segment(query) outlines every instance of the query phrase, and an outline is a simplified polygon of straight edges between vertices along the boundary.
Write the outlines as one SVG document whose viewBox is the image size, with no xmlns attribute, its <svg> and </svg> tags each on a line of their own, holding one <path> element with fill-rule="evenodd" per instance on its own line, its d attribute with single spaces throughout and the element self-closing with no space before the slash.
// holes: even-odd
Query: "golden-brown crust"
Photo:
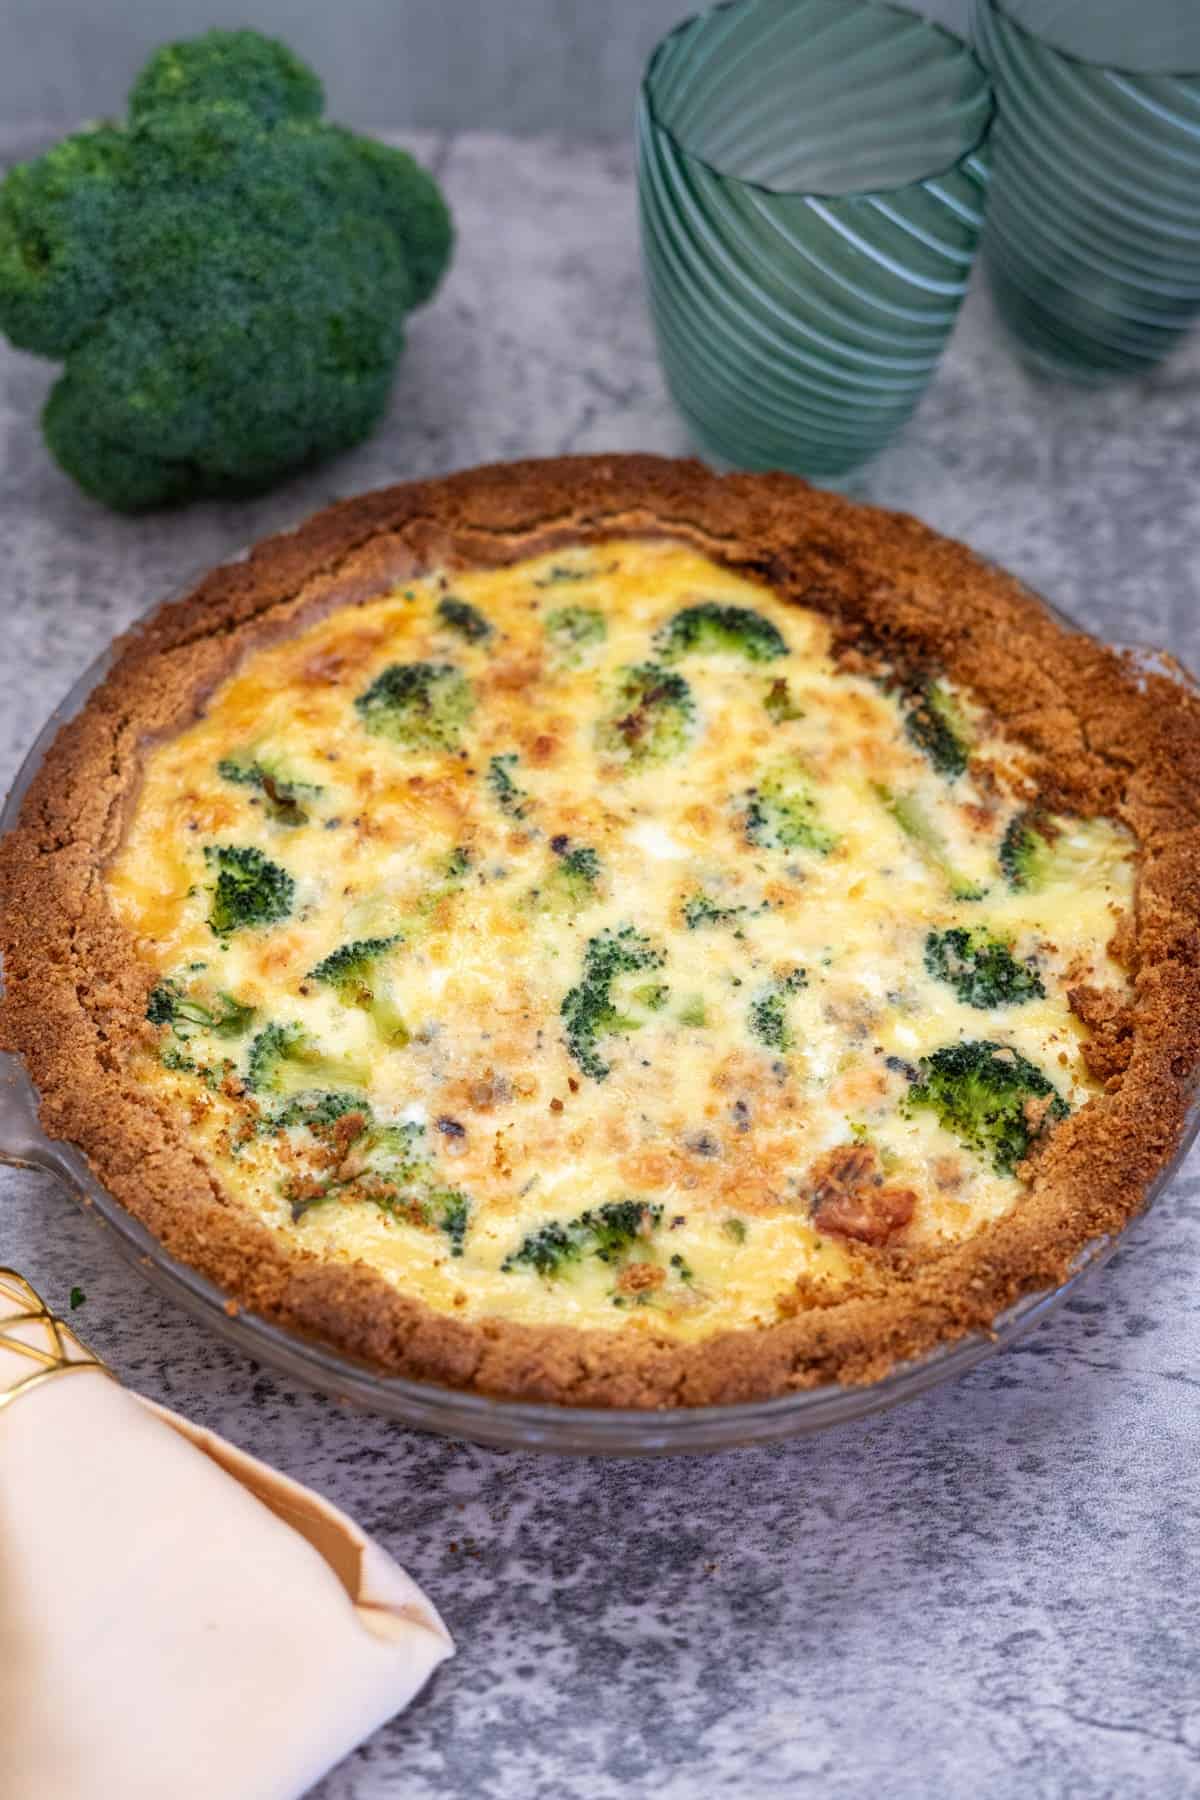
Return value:
<svg viewBox="0 0 1200 1800">
<path fill-rule="evenodd" d="M 177 1257 L 203 1271 L 240 1305 L 390 1371 L 499 1396 L 591 1406 L 663 1407 L 754 1400 L 831 1380 L 867 1382 L 943 1339 L 986 1326 L 1019 1295 L 1060 1282 L 1085 1244 L 1126 1224 L 1179 1140 L 1200 1055 L 1200 699 L 1163 675 L 1137 673 L 1115 653 L 1062 627 L 1014 580 L 909 517 L 866 508 L 783 475 L 717 477 L 695 463 L 613 455 L 504 465 L 384 490 L 333 507 L 212 574 L 123 639 L 111 674 L 55 742 L 27 792 L 18 827 L 0 845 L 6 990 L 0 1013 L 4 1044 L 22 1054 L 39 1091 L 45 1130 L 78 1143 L 104 1186 Z M 1114 926 L 1134 993 L 1119 1014 L 1082 992 L 1076 1010 L 1097 1024 L 1096 1056 L 1108 1089 L 1057 1128 L 1015 1210 L 966 1242 L 919 1261 L 891 1248 L 863 1254 L 861 1275 L 847 1294 L 804 1293 L 778 1324 L 685 1345 L 653 1332 L 588 1331 L 442 1316 L 362 1264 L 334 1265 L 289 1248 L 226 1195 L 167 1107 L 127 1073 L 126 1050 L 140 1034 L 148 977 L 106 904 L 100 871 L 120 840 L 146 741 L 179 729 L 245 651 L 317 610 L 366 599 L 397 578 L 432 563 L 499 564 L 562 543 L 644 532 L 670 533 L 833 618 L 843 646 L 941 666 L 973 692 L 1032 753 L 1032 772 L 1049 806 L 1120 818 L 1140 842 L 1136 916 Z"/>
</svg>

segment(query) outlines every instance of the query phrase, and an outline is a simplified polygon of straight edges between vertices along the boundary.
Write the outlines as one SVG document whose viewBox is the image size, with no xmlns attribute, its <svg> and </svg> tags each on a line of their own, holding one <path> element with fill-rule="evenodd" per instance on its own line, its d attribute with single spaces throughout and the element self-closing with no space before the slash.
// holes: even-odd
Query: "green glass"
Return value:
<svg viewBox="0 0 1200 1800">
<path fill-rule="evenodd" d="M 1087 383 L 1144 372 L 1169 353 L 1200 312 L 1200 5 L 1191 0 L 974 0 L 973 35 L 997 92 L 993 182 L 983 260 L 1000 315 L 1015 334 L 1027 361 L 1043 372 Z"/>
<path fill-rule="evenodd" d="M 637 117 L 638 175 L 644 269 L 661 361 L 670 390 L 701 447 L 724 463 L 832 478 L 849 473 L 885 446 L 910 417 L 937 363 L 966 289 L 983 217 L 992 96 L 984 70 L 964 43 L 924 20 L 873 0 L 738 0 L 680 24 L 653 52 L 642 87 Z"/>
</svg>

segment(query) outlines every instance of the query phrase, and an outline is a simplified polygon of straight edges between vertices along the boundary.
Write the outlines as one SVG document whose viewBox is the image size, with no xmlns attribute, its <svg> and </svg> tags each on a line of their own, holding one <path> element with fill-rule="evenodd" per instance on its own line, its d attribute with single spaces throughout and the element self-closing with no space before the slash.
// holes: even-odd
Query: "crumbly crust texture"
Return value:
<svg viewBox="0 0 1200 1800">
<path fill-rule="evenodd" d="M 829 1382 L 868 1383 L 938 1343 L 990 1325 L 1020 1295 L 1060 1284 L 1086 1244 L 1127 1224 L 1182 1136 L 1200 1054 L 1200 697 L 1166 674 L 1144 673 L 1091 638 L 1064 630 L 1018 582 L 909 517 L 862 506 L 784 475 L 714 475 L 697 463 L 612 455 L 499 465 L 379 491 L 334 506 L 213 573 L 122 639 L 112 671 L 54 743 L 25 797 L 18 826 L 0 845 L 3 1045 L 22 1055 L 39 1092 L 45 1131 L 78 1144 L 104 1187 L 176 1257 L 208 1275 L 236 1305 L 391 1373 L 511 1399 L 600 1407 L 662 1408 L 758 1400 Z M 186 1122 L 132 1076 L 151 976 L 106 902 L 101 870 L 120 844 L 147 745 L 183 728 L 246 652 L 328 609 L 362 602 L 426 568 L 497 566 L 561 545 L 656 533 L 670 535 L 833 619 L 839 643 L 942 669 L 977 694 L 1028 751 L 1050 807 L 1120 819 L 1139 840 L 1136 908 L 1117 933 L 1133 996 L 1121 1016 L 1084 993 L 1076 1009 L 1092 1030 L 1106 1090 L 1055 1130 L 1012 1212 L 935 1257 L 883 1251 L 846 1291 L 795 1294 L 794 1311 L 773 1325 L 682 1344 L 662 1334 L 454 1319 L 434 1311 L 363 1264 L 334 1264 L 290 1247 L 234 1201 L 188 1140 Z"/>
</svg>

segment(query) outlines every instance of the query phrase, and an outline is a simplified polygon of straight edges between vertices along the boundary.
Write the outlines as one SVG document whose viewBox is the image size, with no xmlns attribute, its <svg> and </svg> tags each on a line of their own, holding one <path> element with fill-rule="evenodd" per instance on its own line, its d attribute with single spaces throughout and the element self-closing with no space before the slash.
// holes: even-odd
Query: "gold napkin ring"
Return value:
<svg viewBox="0 0 1200 1800">
<path fill-rule="evenodd" d="M 112 1377 L 112 1371 L 75 1334 L 71 1327 L 51 1312 L 35 1289 L 14 1269 L 0 1266 L 0 1350 L 12 1352 L 34 1364 L 33 1368 L 0 1392 L 0 1412 L 15 1399 L 47 1381 L 66 1374 L 91 1369 Z M 17 1332 L 21 1327 L 33 1327 L 32 1342 Z M 16 1306 L 16 1311 L 6 1311 L 9 1304 Z"/>
</svg>

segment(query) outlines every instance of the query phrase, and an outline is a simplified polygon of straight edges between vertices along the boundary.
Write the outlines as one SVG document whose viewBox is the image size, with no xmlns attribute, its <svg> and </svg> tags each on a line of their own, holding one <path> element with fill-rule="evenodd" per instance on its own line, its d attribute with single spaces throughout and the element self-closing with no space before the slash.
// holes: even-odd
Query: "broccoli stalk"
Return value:
<svg viewBox="0 0 1200 1800">
<path fill-rule="evenodd" d="M 210 891 L 209 926 L 218 937 L 224 937 L 239 929 L 261 926 L 279 921 L 290 913 L 294 901 L 295 884 L 291 875 L 252 846 L 217 845 L 204 847 L 205 860 L 216 872 L 216 880 Z"/>
<path fill-rule="evenodd" d="M 599 1081 L 610 1074 L 610 1066 L 599 1053 L 598 1042 L 605 1036 L 637 1028 L 641 1021 L 618 1009 L 612 990 L 619 975 L 657 969 L 665 963 L 665 953 L 630 925 L 601 932 L 586 945 L 581 982 L 567 992 L 561 1004 L 567 1049 L 584 1073 Z"/>
<path fill-rule="evenodd" d="M 342 946 L 332 952 L 310 971 L 309 979 L 330 985 L 343 1005 L 360 1009 L 368 1014 L 380 1038 L 394 1047 L 402 1047 L 410 1041 L 410 1034 L 384 979 L 380 975 L 375 965 L 403 939 L 397 935 L 357 940 Z"/>
<path fill-rule="evenodd" d="M 262 795 L 266 814 L 273 822 L 293 828 L 307 822 L 306 803 L 320 795 L 322 788 L 284 775 L 277 767 L 264 763 L 251 753 L 243 752 L 223 758 L 218 762 L 217 771 L 221 778 L 234 784 L 254 788 Z"/>
<path fill-rule="evenodd" d="M 209 992 L 199 983 L 186 988 L 178 977 L 169 977 L 154 988 L 149 997 L 145 1017 L 156 1026 L 169 1026 L 175 1038 L 186 1039 L 201 1031 L 222 1038 L 235 1038 L 244 1034 L 254 1018 L 254 1008 L 221 991 Z"/>
<path fill-rule="evenodd" d="M 918 1079 L 911 1084 L 906 1101 L 907 1110 L 932 1110 L 940 1123 L 973 1150 L 988 1157 L 997 1174 L 1013 1174 L 1038 1139 L 1054 1123 L 1068 1115 L 1069 1107 L 1042 1071 L 1018 1051 L 985 1039 L 947 1045 L 920 1061 Z"/>
<path fill-rule="evenodd" d="M 729 653 L 754 662 L 770 661 L 787 654 L 787 645 L 776 626 L 760 614 L 748 608 L 708 601 L 690 606 L 679 612 L 655 634 L 655 646 L 664 663 L 672 663 L 692 654 Z"/>
<path fill-rule="evenodd" d="M 283 45 L 250 31 L 217 31 L 159 50 L 134 83 L 127 125 L 84 130 L 10 173 L 0 190 L 0 326 L 17 346 L 67 363 L 42 416 L 46 442 L 64 469 L 88 492 L 113 507 L 129 511 L 198 497 L 252 493 L 367 436 L 383 415 L 403 339 L 404 314 L 430 297 L 449 259 L 452 225 L 436 183 L 409 155 L 321 120 L 321 83 Z"/>
<path fill-rule="evenodd" d="M 745 832 L 749 843 L 774 850 L 802 848 L 825 855 L 836 845 L 837 837 L 821 821 L 819 809 L 808 779 L 803 770 L 795 764 L 783 763 L 765 773 L 754 789 L 750 790 L 745 818 Z"/>
<path fill-rule="evenodd" d="M 695 713 L 694 701 L 688 683 L 678 673 L 651 662 L 618 670 L 611 686 L 608 712 L 596 725 L 597 748 L 624 761 L 632 769 L 661 763 L 679 754 L 689 740 Z"/>
<path fill-rule="evenodd" d="M 389 739 L 407 750 L 454 750 L 475 706 L 473 691 L 463 674 L 451 664 L 415 663 L 389 665 L 354 702 L 367 732 Z"/>
<path fill-rule="evenodd" d="M 954 927 L 940 931 L 931 930 L 925 939 L 924 962 L 930 975 L 952 987 L 962 1002 L 983 1010 L 1044 997 L 1045 987 L 1034 962 L 1015 959 L 1009 946 L 982 928 Z"/>
<path fill-rule="evenodd" d="M 371 1073 L 370 1061 L 326 1054 L 306 1030 L 298 1024 L 272 1023 L 259 1032 L 251 1043 L 245 1077 L 246 1086 L 252 1093 L 285 1098 L 332 1088 L 362 1089 L 368 1085 Z"/>
<path fill-rule="evenodd" d="M 918 796 L 912 793 L 896 794 L 876 784 L 875 795 L 924 859 L 945 881 L 955 899 L 969 902 L 981 899 L 986 891 L 984 887 L 971 881 L 954 866 L 948 846 L 942 834 L 926 811 Z"/>
<path fill-rule="evenodd" d="M 662 1206 L 637 1200 L 611 1201 L 583 1212 L 573 1220 L 550 1222 L 527 1234 L 501 1265 L 503 1273 L 529 1267 L 545 1279 L 560 1279 L 571 1267 L 590 1257 L 610 1265 L 621 1265 L 633 1248 L 648 1244 L 662 1219 Z"/>
</svg>

